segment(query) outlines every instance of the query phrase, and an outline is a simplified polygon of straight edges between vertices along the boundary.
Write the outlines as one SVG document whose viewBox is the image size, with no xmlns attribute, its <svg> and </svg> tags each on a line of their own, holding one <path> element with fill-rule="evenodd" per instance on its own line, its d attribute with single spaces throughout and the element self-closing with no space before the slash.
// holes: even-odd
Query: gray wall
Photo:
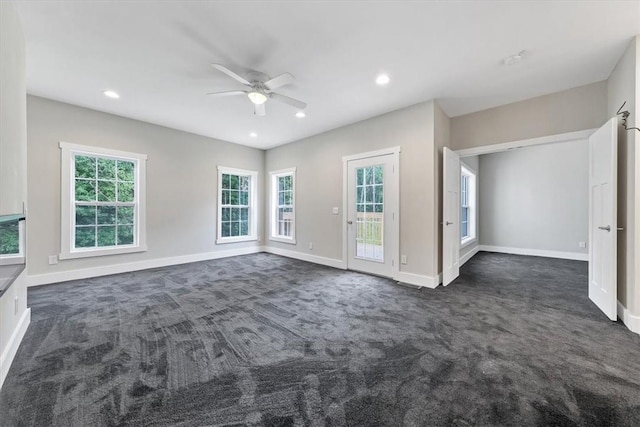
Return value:
<svg viewBox="0 0 640 427">
<path fill-rule="evenodd" d="M 269 246 L 338 260 L 342 259 L 342 215 L 332 215 L 332 207 L 342 208 L 342 157 L 394 146 L 400 146 L 400 253 L 407 255 L 408 263 L 400 266 L 401 271 L 432 277 L 436 274 L 436 238 L 435 179 L 434 166 L 436 154 L 434 148 L 434 102 L 426 102 L 269 150 L 266 154 L 266 171 L 297 167 L 296 207 L 297 211 L 296 245 L 267 241 Z M 313 250 L 308 249 L 309 242 L 313 242 Z"/>
<path fill-rule="evenodd" d="M 22 202 L 26 200 L 26 151 L 27 147 L 26 132 L 26 106 L 25 44 L 19 16 L 13 5 L 0 1 L 0 173 L 0 214 L 22 212 Z M 20 321 L 27 313 L 26 273 L 23 272 L 0 299 L 0 355 L 10 356 L 0 361 L 0 387 L 6 375 L 13 355 L 5 352 L 11 344 L 11 337 L 20 326 Z M 14 306 L 17 297 L 17 311 Z M 15 342 L 15 350 L 20 342 Z"/>
<path fill-rule="evenodd" d="M 476 235 L 475 241 L 471 242 L 460 250 L 460 256 L 461 258 L 475 250 L 479 245 L 481 231 L 480 228 L 480 190 L 479 186 L 480 182 L 480 161 L 479 163 L 480 156 L 471 156 L 462 158 L 460 162 L 476 173 L 476 195 L 475 202 L 476 208 L 475 213 Z"/>
<path fill-rule="evenodd" d="M 28 258 L 28 275 L 35 275 L 211 252 L 261 245 L 257 242 L 216 245 L 217 189 L 217 169 L 218 165 L 259 171 L 259 189 L 264 179 L 264 151 L 225 142 L 42 98 L 29 96 L 27 104 L 28 118 L 28 182 L 30 211 L 27 241 L 29 249 Z M 147 252 L 60 261 L 57 265 L 48 265 L 48 256 L 60 253 L 60 156 L 59 141 L 147 154 Z M 264 205 L 261 194 L 258 207 Z M 260 222 L 258 233 L 262 234 Z"/>
<path fill-rule="evenodd" d="M 607 82 L 600 82 L 538 97 L 453 118 L 451 122 L 451 145 L 454 150 L 489 145 L 600 127 L 607 120 Z"/>
<path fill-rule="evenodd" d="M 480 204 L 480 245 L 588 254 L 588 249 L 579 248 L 578 241 L 588 242 L 588 144 L 586 140 L 536 146 L 480 156 L 480 169 L 482 173 L 479 178 Z"/>
<path fill-rule="evenodd" d="M 640 190 L 640 176 L 636 163 L 637 153 L 637 146 L 640 141 L 640 134 L 636 131 L 627 131 L 620 125 L 618 131 L 619 150 L 618 165 L 618 226 L 625 229 L 618 233 L 618 299 L 633 315 L 640 316 L 640 281 L 636 280 L 637 270 L 640 266 L 640 236 L 635 214 L 640 207 L 636 208 L 640 202 L 638 194 Z M 638 119 L 637 103 L 640 90 L 639 83 L 638 51 L 639 47 L 637 36 L 630 43 L 623 56 L 614 69 L 607 83 L 607 117 L 614 117 L 622 103 L 626 101 L 625 109 L 632 113 L 628 120 L 628 125 L 635 126 L 639 123 Z"/>
</svg>

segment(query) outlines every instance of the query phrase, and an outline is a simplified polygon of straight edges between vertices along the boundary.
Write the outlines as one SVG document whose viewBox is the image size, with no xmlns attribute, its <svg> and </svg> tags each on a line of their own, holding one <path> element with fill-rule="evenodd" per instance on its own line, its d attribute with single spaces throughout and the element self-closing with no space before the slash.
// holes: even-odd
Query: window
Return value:
<svg viewBox="0 0 640 427">
<path fill-rule="evenodd" d="M 461 242 L 463 245 L 471 242 L 476 238 L 476 222 L 475 218 L 476 214 L 476 176 L 474 172 L 464 165 L 461 165 L 461 188 L 460 192 L 461 196 L 461 224 L 460 228 Z"/>
<path fill-rule="evenodd" d="M 61 259 L 75 258 L 142 251 L 146 250 L 144 221 L 145 215 L 145 188 L 144 184 L 146 156 L 138 154 L 64 143 L 59 143 L 62 150 L 62 238 Z"/>
<path fill-rule="evenodd" d="M 271 230 L 270 239 L 272 240 L 295 244 L 295 176 L 296 168 L 290 168 L 288 169 L 271 172 Z"/>
<path fill-rule="evenodd" d="M 257 172 L 223 167 L 218 166 L 218 231 L 216 243 L 228 243 L 253 240 L 257 240 L 257 221 L 256 202 Z"/>
<path fill-rule="evenodd" d="M 20 264 L 24 263 L 24 223 L 22 215 L 7 215 L 5 216 L 0 216 L 0 265 Z"/>
</svg>

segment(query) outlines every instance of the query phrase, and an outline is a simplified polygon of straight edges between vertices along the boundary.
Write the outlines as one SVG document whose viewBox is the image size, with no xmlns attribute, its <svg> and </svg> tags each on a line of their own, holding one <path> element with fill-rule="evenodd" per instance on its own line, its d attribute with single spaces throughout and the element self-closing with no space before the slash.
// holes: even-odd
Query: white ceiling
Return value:
<svg viewBox="0 0 640 427">
<path fill-rule="evenodd" d="M 447 114 L 454 116 L 606 79 L 634 34 L 640 33 L 640 1 L 410 1 L 215 1 L 18 1 L 27 43 L 27 81 L 29 93 L 253 147 L 270 148 L 426 100 L 438 98 Z M 254 116 L 251 102 L 244 97 L 210 98 L 204 93 L 243 88 L 238 83 L 210 67 L 209 63 L 220 63 L 242 74 L 255 69 L 272 76 L 288 71 L 298 79 L 295 84 L 277 90 L 308 103 L 306 119 L 295 118 L 295 108 L 268 100 L 266 117 Z M 512 66 L 500 65 L 503 58 L 526 48 L 523 62 Z M 380 88 L 373 82 L 379 72 L 389 73 L 392 83 Z M 117 100 L 107 99 L 102 93 L 111 88 L 122 96 Z M 257 138 L 250 138 L 249 132 L 259 133 Z"/>
</svg>

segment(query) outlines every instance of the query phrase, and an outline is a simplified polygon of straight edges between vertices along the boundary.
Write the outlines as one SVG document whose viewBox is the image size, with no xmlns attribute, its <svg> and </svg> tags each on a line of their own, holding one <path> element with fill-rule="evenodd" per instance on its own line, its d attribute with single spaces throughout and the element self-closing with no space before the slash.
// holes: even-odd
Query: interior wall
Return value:
<svg viewBox="0 0 640 427">
<path fill-rule="evenodd" d="M 34 96 L 29 96 L 27 101 L 28 121 L 28 175 L 30 214 L 27 238 L 28 252 L 28 271 L 30 276 L 162 259 L 168 259 L 194 254 L 207 254 L 237 249 L 258 247 L 260 242 L 231 243 L 216 245 L 217 191 L 217 165 L 259 171 L 258 189 L 263 188 L 264 172 L 264 151 L 221 141 Z M 48 256 L 60 253 L 60 171 L 61 167 L 59 141 L 147 154 L 146 204 L 147 252 L 67 260 L 54 265 L 48 265 Z M 259 190 L 258 219 L 262 216 L 263 194 Z M 262 223 L 259 222 L 258 236 L 262 234 Z"/>
<path fill-rule="evenodd" d="M 25 62 L 25 43 L 20 19 L 14 5 L 6 2 L 0 2 L 0 177 L 0 214 L 22 213 L 22 202 L 27 200 L 26 173 L 26 156 L 27 150 L 26 127 L 26 85 Z M 21 340 L 22 335 L 29 322 L 29 313 L 27 309 L 26 274 L 24 270 L 0 298 L 0 387 L 1 387 Z"/>
<path fill-rule="evenodd" d="M 602 126 L 607 119 L 607 82 L 599 82 L 481 111 L 453 118 L 451 122 L 451 146 L 454 150 L 477 147 L 595 128 Z"/>
<path fill-rule="evenodd" d="M 268 150 L 266 154 L 266 172 L 291 167 L 297 167 L 296 202 L 296 235 L 297 241 L 295 245 L 266 240 L 268 246 L 301 254 L 338 260 L 342 260 L 343 206 L 342 157 L 400 145 L 400 252 L 407 256 L 407 265 L 400 265 L 400 271 L 424 276 L 433 277 L 436 273 L 436 211 L 434 207 L 435 194 L 434 101 L 429 101 L 295 142 Z M 340 215 L 332 215 L 332 207 L 340 207 Z M 309 242 L 313 242 L 313 249 L 309 249 Z"/>
<path fill-rule="evenodd" d="M 635 260 L 639 254 L 635 250 L 640 250 L 640 236 L 636 237 L 636 233 L 638 229 L 636 214 L 637 193 L 640 189 L 640 185 L 636 189 L 638 172 L 636 161 L 636 155 L 637 145 L 640 141 L 640 134 L 636 131 L 627 131 L 622 127 L 620 115 L 619 119 L 618 136 L 618 227 L 625 229 L 618 232 L 618 301 L 635 315 L 640 315 L 640 284 L 636 279 L 637 272 Z M 638 121 L 637 102 L 640 81 L 638 63 L 638 37 L 635 37 L 630 43 L 624 54 L 612 72 L 607 82 L 607 117 L 614 117 L 622 104 L 626 102 L 624 109 L 632 112 L 626 124 L 632 127 L 637 125 Z"/>
<path fill-rule="evenodd" d="M 588 248 L 579 248 L 579 242 L 588 242 L 588 161 L 589 153 L 587 140 L 528 147 L 480 156 L 480 168 L 483 174 L 479 177 L 481 245 L 532 250 L 561 252 L 588 255 Z"/>
<path fill-rule="evenodd" d="M 465 246 L 461 247 L 459 255 L 462 262 L 464 259 L 478 249 L 481 234 L 480 213 L 480 205 L 481 201 L 480 192 L 480 156 L 469 156 L 467 157 L 461 158 L 461 163 L 465 165 L 467 168 L 472 170 L 476 175 L 476 185 L 475 204 L 476 208 L 474 213 L 476 228 L 476 236 L 474 240 L 470 242 Z"/>
</svg>

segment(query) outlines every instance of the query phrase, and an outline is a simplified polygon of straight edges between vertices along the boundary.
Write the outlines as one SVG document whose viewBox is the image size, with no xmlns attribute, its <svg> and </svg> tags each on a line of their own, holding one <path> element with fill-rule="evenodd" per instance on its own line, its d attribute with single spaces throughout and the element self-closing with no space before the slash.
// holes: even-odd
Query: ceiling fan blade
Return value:
<svg viewBox="0 0 640 427">
<path fill-rule="evenodd" d="M 287 85 L 292 83 L 296 79 L 293 75 L 289 73 L 284 73 L 265 82 L 264 84 L 269 90 L 273 90 L 279 87 Z"/>
<path fill-rule="evenodd" d="M 273 99 L 287 104 L 295 107 L 301 110 L 306 108 L 307 104 L 303 102 L 293 98 L 283 95 L 276 93 L 270 93 L 269 96 Z"/>
<path fill-rule="evenodd" d="M 265 116 L 266 114 L 266 107 L 264 103 L 262 104 L 254 104 L 254 115 L 259 116 Z"/>
<path fill-rule="evenodd" d="M 211 93 L 207 93 L 206 95 L 211 96 L 223 97 L 226 96 L 245 95 L 246 95 L 247 91 L 238 90 L 234 90 L 236 91 L 215 92 Z"/>
<path fill-rule="evenodd" d="M 225 66 L 218 64 L 211 64 L 211 66 L 224 73 L 241 83 L 245 85 L 251 86 L 251 83 L 239 75 L 225 67 Z"/>
</svg>

